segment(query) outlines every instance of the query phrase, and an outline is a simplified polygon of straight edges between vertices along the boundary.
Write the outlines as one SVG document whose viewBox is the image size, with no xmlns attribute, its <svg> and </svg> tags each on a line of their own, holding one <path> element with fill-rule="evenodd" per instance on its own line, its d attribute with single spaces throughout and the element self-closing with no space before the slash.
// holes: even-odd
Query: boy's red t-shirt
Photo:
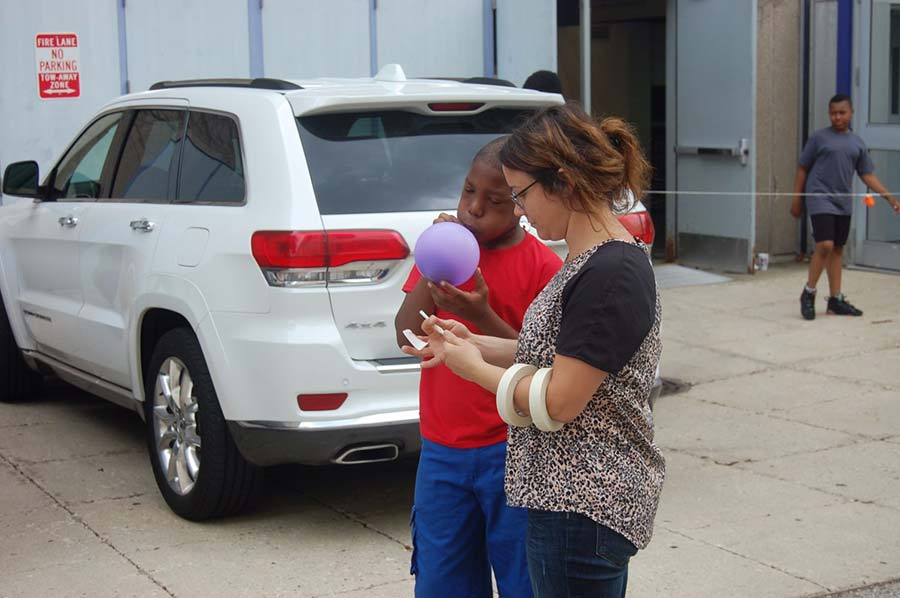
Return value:
<svg viewBox="0 0 900 598">
<path fill-rule="evenodd" d="M 454 448 L 472 448 L 490 445 L 506 440 L 507 426 L 497 413 L 495 395 L 474 383 L 462 379 L 445 366 L 441 366 L 422 370 L 420 384 L 420 425 L 422 436 L 430 441 Z M 481 248 L 479 266 L 489 290 L 488 301 L 495 312 L 516 330 L 520 330 L 526 309 L 562 265 L 556 253 L 526 231 L 525 238 L 513 247 L 492 250 Z M 411 292 L 422 276 L 415 266 L 403 287 L 403 292 Z M 472 332 L 479 332 L 473 325 L 449 312 L 438 309 L 435 314 L 440 318 L 462 321 Z M 459 287 L 470 292 L 476 287 L 471 279 Z"/>
</svg>

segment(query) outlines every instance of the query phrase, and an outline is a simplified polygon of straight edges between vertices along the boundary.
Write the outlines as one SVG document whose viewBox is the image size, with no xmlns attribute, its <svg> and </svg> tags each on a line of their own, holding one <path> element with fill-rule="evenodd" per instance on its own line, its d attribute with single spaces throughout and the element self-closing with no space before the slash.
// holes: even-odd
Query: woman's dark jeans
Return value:
<svg viewBox="0 0 900 598">
<path fill-rule="evenodd" d="M 580 514 L 574 513 L 552 512 L 528 509 L 527 550 L 528 567 L 535 598 L 568 598 L 581 597 L 604 598 L 623 598 L 626 593 L 628 561 L 637 551 L 636 547 L 622 535 Z"/>
</svg>

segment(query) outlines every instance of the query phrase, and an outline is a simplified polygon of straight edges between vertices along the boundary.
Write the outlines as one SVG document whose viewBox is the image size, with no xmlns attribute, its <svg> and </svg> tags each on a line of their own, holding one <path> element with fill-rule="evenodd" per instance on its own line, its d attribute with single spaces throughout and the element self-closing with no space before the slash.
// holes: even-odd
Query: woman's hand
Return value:
<svg viewBox="0 0 900 598">
<path fill-rule="evenodd" d="M 434 358 L 434 352 L 431 348 L 430 344 L 426 344 L 422 349 L 418 349 L 408 344 L 401 346 L 401 351 L 409 355 L 420 358 L 423 362 L 431 360 Z M 420 335 L 416 337 L 427 343 L 429 342 L 429 337 Z"/>
<path fill-rule="evenodd" d="M 429 346 L 434 350 L 434 359 L 422 363 L 422 368 L 428 368 L 433 367 L 439 363 L 443 363 L 459 376 L 470 381 L 474 380 L 478 367 L 485 363 L 479 350 L 471 341 L 459 338 L 449 330 L 445 330 L 444 334 L 436 333 L 429 335 Z"/>
<path fill-rule="evenodd" d="M 419 352 L 409 346 L 402 347 L 405 353 L 423 358 L 421 368 L 426 369 L 444 364 L 459 376 L 474 383 L 491 392 L 495 391 L 508 364 L 501 367 L 487 361 L 482 353 L 482 346 L 488 351 L 503 356 L 503 362 L 511 361 L 517 341 L 473 334 L 465 326 L 456 320 L 443 320 L 431 315 L 422 324 L 422 328 L 427 334 L 428 345 Z"/>
<path fill-rule="evenodd" d="M 422 323 L 422 330 L 426 333 L 425 337 L 419 334 L 418 338 L 428 344 L 420 350 L 408 345 L 401 346 L 401 350 L 406 354 L 420 358 L 423 362 L 422 367 L 427 368 L 434 367 L 443 363 L 443 350 L 438 356 L 434 349 L 435 345 L 442 346 L 444 337 L 438 332 L 437 327 L 445 331 L 451 331 L 457 339 L 470 340 L 475 337 L 464 324 L 455 320 L 444 320 L 432 315 Z"/>
<path fill-rule="evenodd" d="M 456 320 L 442 319 L 432 315 L 422 323 L 422 330 L 431 337 L 432 333 L 436 333 L 440 336 L 436 331 L 437 326 L 446 331 L 451 331 L 457 337 L 464 340 L 471 340 L 474 336 L 464 324 Z"/>
</svg>

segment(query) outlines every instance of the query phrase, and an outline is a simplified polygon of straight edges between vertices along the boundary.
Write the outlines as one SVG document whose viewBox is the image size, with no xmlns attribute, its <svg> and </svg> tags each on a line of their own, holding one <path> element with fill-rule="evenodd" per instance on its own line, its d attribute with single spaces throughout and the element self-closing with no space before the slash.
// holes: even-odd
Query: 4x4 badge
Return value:
<svg viewBox="0 0 900 598">
<path fill-rule="evenodd" d="M 349 329 L 365 329 L 382 328 L 386 328 L 386 323 L 383 321 L 378 321 L 373 323 L 367 322 L 351 322 L 344 328 Z"/>
</svg>

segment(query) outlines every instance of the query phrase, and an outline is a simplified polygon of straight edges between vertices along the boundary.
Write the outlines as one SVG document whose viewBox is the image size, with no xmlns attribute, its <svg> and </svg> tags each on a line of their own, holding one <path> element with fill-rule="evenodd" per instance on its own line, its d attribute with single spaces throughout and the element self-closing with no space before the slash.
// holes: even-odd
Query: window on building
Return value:
<svg viewBox="0 0 900 598">
<path fill-rule="evenodd" d="M 885 0 L 874 0 L 872 6 L 872 20 L 870 70 L 870 122 L 880 124 L 900 124 L 900 2 Z"/>
<path fill-rule="evenodd" d="M 888 203 L 875 196 L 877 200 L 875 206 L 865 210 L 865 216 L 867 221 L 866 240 L 885 243 L 900 244 L 900 217 L 895 217 Z M 870 154 L 875 167 L 875 171 L 882 182 L 890 191 L 900 189 L 900 151 L 886 150 L 871 150 Z"/>
</svg>

